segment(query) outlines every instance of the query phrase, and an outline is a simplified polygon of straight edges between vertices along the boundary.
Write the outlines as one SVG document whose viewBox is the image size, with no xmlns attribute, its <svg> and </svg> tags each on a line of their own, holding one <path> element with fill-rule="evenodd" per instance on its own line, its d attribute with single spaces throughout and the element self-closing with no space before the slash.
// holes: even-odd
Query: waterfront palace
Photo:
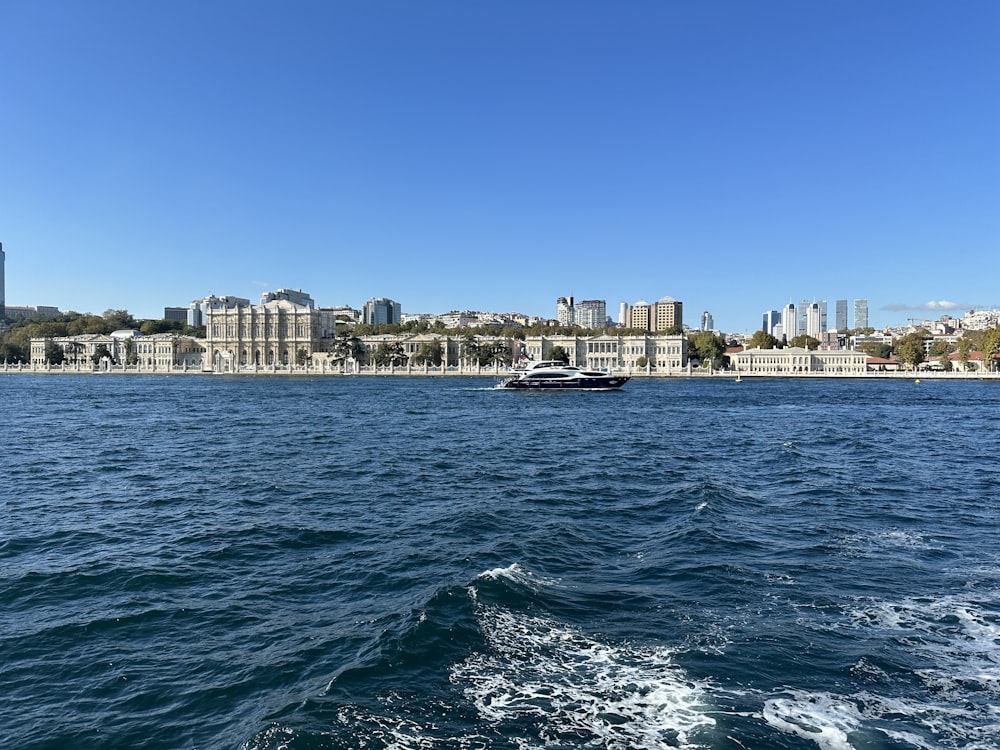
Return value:
<svg viewBox="0 0 1000 750">
<path fill-rule="evenodd" d="M 369 335 L 357 337 L 364 356 L 345 358 L 334 344 L 351 330 L 331 309 L 316 309 L 310 299 L 296 300 L 270 295 L 256 306 L 237 298 L 214 298 L 204 308 L 205 339 L 167 333 L 145 336 L 136 331 L 116 331 L 109 335 L 90 335 L 31 339 L 31 370 L 93 370 L 95 359 L 105 358 L 96 366 L 105 370 L 151 372 L 209 372 L 213 373 L 272 372 L 354 373 L 375 371 L 372 355 L 383 345 L 394 345 L 402 363 L 387 369 L 397 372 L 492 372 L 498 367 L 480 367 L 469 354 L 470 344 L 506 349 L 512 361 L 549 359 L 554 348 L 559 346 L 572 364 L 590 369 L 664 375 L 691 373 L 687 336 L 652 333 L 629 335 L 603 332 L 591 336 L 559 335 L 507 339 L 491 333 L 456 335 L 431 332 Z M 857 375 L 877 369 L 866 354 L 855 350 L 787 348 L 783 349 L 730 351 L 731 370 L 749 375 L 792 375 L 796 374 Z M 441 367 L 409 364 L 414 355 L 440 351 Z M 54 367 L 48 364 L 54 346 L 62 350 L 63 365 Z M 981 363 L 973 361 L 967 365 L 982 370 Z"/>
</svg>

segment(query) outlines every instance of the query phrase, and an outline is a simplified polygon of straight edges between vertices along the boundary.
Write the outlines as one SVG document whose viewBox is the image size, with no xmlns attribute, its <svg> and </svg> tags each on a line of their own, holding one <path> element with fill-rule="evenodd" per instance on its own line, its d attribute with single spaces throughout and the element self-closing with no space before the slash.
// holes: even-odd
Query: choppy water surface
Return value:
<svg viewBox="0 0 1000 750">
<path fill-rule="evenodd" d="M 0 377 L 4 447 L 0 460 L 0 746 L 24 748 L 609 748 L 992 748 L 1000 745 L 1000 552 L 996 509 L 1000 487 L 1000 384 L 980 381 L 634 381 L 613 394 L 496 392 L 486 379 L 15 376 Z"/>
</svg>

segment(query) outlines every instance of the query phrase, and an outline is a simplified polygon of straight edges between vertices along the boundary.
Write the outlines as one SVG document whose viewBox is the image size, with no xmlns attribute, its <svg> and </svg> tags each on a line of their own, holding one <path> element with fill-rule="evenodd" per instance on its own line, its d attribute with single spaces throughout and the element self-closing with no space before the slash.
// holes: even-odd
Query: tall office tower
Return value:
<svg viewBox="0 0 1000 750">
<path fill-rule="evenodd" d="M 363 310 L 363 324 L 376 325 L 397 324 L 401 322 L 401 304 L 387 298 L 374 298 L 365 303 Z"/>
<path fill-rule="evenodd" d="M 802 299 L 798 308 L 798 323 L 797 328 L 798 334 L 802 334 L 806 333 L 807 327 L 807 313 L 809 308 L 812 303 L 810 300 Z"/>
<path fill-rule="evenodd" d="M 789 341 L 793 338 L 798 335 L 798 323 L 795 306 L 791 302 L 783 308 L 782 315 L 782 323 L 781 321 L 783 335 Z"/>
<path fill-rule="evenodd" d="M 860 329 L 869 327 L 868 320 L 868 301 L 865 299 L 854 299 L 854 328 Z"/>
<path fill-rule="evenodd" d="M 820 334 L 825 333 L 828 329 L 828 304 L 826 300 L 822 300 L 817 303 L 819 307 L 820 323 Z"/>
<path fill-rule="evenodd" d="M 835 326 L 838 332 L 842 332 L 848 329 L 848 302 L 845 298 L 844 300 L 836 300 L 836 311 Z"/>
<path fill-rule="evenodd" d="M 622 301 L 619 306 L 618 325 L 625 328 L 628 318 L 628 311 L 629 307 L 627 302 Z"/>
<path fill-rule="evenodd" d="M 0 243 L 0 320 L 2 320 L 6 317 L 5 312 L 5 254 L 2 248 L 2 243 Z"/>
<path fill-rule="evenodd" d="M 703 311 L 701 318 L 701 331 L 710 331 L 714 330 L 714 321 L 712 316 L 709 311 Z"/>
<path fill-rule="evenodd" d="M 571 295 L 570 297 L 559 297 L 556 301 L 556 317 L 559 324 L 563 326 L 572 326 L 575 322 L 574 300 Z"/>
<path fill-rule="evenodd" d="M 775 326 L 779 326 L 781 323 L 781 312 L 774 310 L 770 310 L 763 313 L 761 330 L 771 335 L 775 335 L 774 330 Z"/>
<path fill-rule="evenodd" d="M 582 327 L 590 329 L 597 329 L 604 328 L 607 322 L 606 305 L 606 300 L 584 300 L 574 306 L 574 317 L 576 324 Z"/>
<path fill-rule="evenodd" d="M 806 321 L 805 334 L 818 340 L 822 333 L 822 318 L 820 304 L 815 302 L 810 304 L 806 311 Z"/>
</svg>

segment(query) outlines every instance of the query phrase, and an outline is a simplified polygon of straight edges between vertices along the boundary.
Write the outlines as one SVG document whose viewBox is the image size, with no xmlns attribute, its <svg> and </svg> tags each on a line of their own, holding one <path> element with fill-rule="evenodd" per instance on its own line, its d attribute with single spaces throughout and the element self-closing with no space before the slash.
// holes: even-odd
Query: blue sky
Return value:
<svg viewBox="0 0 1000 750">
<path fill-rule="evenodd" d="M 554 316 L 557 296 L 632 302 L 670 296 L 683 301 L 689 325 L 708 309 L 721 330 L 756 331 L 762 311 L 811 298 L 833 300 L 867 298 L 874 326 L 1000 304 L 1000 4 L 994 0 L 717 0 L 605 2 L 582 0 L 359 0 L 267 2 L 256 0 L 0 0 L 3 55 L 0 67 L 0 239 L 6 252 L 6 303 L 96 312 L 119 307 L 145 318 L 211 293 L 251 297 L 279 287 L 303 288 L 323 307 L 391 296 L 409 313 L 477 309 Z"/>
</svg>

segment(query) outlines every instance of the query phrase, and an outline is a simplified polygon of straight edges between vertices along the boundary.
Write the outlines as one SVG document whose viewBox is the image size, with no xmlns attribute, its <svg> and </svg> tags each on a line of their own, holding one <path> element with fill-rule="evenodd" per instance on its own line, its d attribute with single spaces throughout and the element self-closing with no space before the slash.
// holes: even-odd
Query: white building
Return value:
<svg viewBox="0 0 1000 750">
<path fill-rule="evenodd" d="M 570 297 L 559 297 L 556 301 L 556 318 L 560 326 L 571 326 L 575 324 L 575 320 L 574 299 L 571 295 Z"/>
<path fill-rule="evenodd" d="M 790 340 L 798 335 L 799 330 L 796 309 L 793 303 L 789 302 L 783 309 L 781 323 L 782 333 L 786 340 Z"/>
<path fill-rule="evenodd" d="M 63 368 L 88 370 L 95 367 L 112 368 L 130 367 L 140 371 L 165 372 L 180 369 L 200 370 L 205 349 L 203 340 L 174 333 L 167 333 L 145 336 L 134 330 L 121 330 L 109 334 L 90 334 L 61 337 L 32 338 L 30 343 L 32 367 L 40 368 L 48 366 L 48 350 L 53 344 L 63 351 Z M 106 361 L 94 363 L 99 351 L 107 357 Z"/>
<path fill-rule="evenodd" d="M 311 357 L 324 349 L 326 343 L 335 336 L 335 316 L 329 311 L 319 310 L 283 299 L 277 299 L 260 305 L 237 304 L 209 306 L 207 311 L 204 367 L 215 372 L 233 372 L 245 369 L 286 366 Z"/>
<path fill-rule="evenodd" d="M 846 375 L 860 374 L 867 372 L 867 353 L 850 350 L 810 350 L 798 347 L 787 347 L 783 349 L 751 349 L 729 354 L 733 368 L 740 374 L 774 375 L 809 374 Z"/>
<path fill-rule="evenodd" d="M 606 300 L 583 300 L 576 304 L 574 310 L 574 314 L 575 324 L 584 328 L 593 329 L 602 329 L 607 325 Z"/>
<path fill-rule="evenodd" d="M 821 309 L 819 303 L 813 302 L 806 309 L 806 321 L 805 334 L 819 341 L 823 331 L 823 322 Z"/>
</svg>

